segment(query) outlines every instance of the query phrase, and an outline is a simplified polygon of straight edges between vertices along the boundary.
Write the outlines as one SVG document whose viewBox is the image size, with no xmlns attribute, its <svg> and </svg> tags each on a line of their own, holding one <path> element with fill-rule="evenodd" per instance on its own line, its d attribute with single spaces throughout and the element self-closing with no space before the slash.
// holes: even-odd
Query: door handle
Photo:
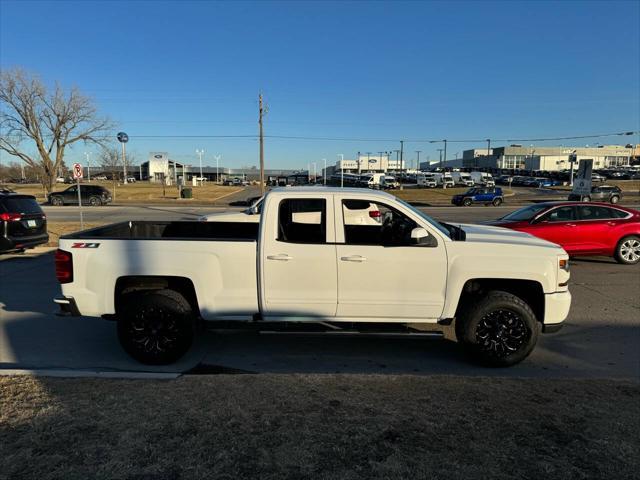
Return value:
<svg viewBox="0 0 640 480">
<path fill-rule="evenodd" d="M 286 254 L 278 254 L 276 255 L 269 255 L 268 254 L 267 259 L 272 260 L 284 261 L 288 261 L 293 259 L 294 258 Z"/>
<path fill-rule="evenodd" d="M 355 255 L 351 256 L 341 257 L 342 262 L 343 261 L 354 262 L 363 262 L 367 260 L 366 257 L 365 257 L 358 255 Z"/>
</svg>

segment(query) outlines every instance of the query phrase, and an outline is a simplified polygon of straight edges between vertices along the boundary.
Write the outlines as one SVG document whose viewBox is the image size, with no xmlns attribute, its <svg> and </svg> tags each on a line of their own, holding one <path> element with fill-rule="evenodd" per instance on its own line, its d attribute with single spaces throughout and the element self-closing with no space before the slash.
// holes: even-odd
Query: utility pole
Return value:
<svg viewBox="0 0 640 480">
<path fill-rule="evenodd" d="M 403 156 L 404 140 L 400 140 L 400 147 L 401 145 L 400 154 L 400 171 L 402 174 L 403 164 Z"/>
<path fill-rule="evenodd" d="M 263 106 L 263 98 L 262 94 L 259 94 L 259 142 L 260 164 L 260 185 L 261 195 L 265 195 L 264 169 L 264 146 L 263 123 L 263 117 L 265 113 Z"/>
<path fill-rule="evenodd" d="M 358 175 L 362 174 L 361 173 L 361 162 L 360 157 L 361 153 L 359 150 L 357 153 L 357 159 L 358 171 Z"/>
<path fill-rule="evenodd" d="M 447 158 L 447 139 L 443 140 L 444 144 L 444 163 L 446 166 Z"/>
<path fill-rule="evenodd" d="M 341 188 L 344 188 L 344 155 L 342 154 L 338 154 L 339 157 L 341 157 L 340 165 L 341 177 Z"/>
<path fill-rule="evenodd" d="M 442 160 L 442 155 L 443 149 L 437 149 L 437 150 L 439 153 L 439 160 L 440 166 L 442 169 L 443 165 Z"/>
<path fill-rule="evenodd" d="M 419 159 L 421 151 L 416 151 L 417 155 L 416 166 L 416 172 L 419 171 L 419 166 L 420 164 Z"/>
<path fill-rule="evenodd" d="M 491 140 L 489 139 L 487 139 L 487 156 L 490 156 L 491 154 Z"/>
<path fill-rule="evenodd" d="M 382 157 L 384 152 L 380 151 L 379 154 L 379 169 L 384 171 L 386 169 L 383 169 L 382 164 Z"/>
<path fill-rule="evenodd" d="M 398 170 L 399 162 L 399 156 L 400 150 L 394 150 L 394 151 L 396 154 L 396 159 L 395 168 L 396 172 Z"/>
</svg>

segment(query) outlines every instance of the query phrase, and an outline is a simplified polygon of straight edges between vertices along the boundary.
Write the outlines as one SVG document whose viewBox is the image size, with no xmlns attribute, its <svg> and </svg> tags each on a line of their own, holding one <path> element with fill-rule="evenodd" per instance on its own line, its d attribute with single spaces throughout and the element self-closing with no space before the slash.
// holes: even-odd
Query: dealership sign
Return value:
<svg viewBox="0 0 640 480">
<path fill-rule="evenodd" d="M 572 193 L 574 194 L 583 196 L 591 194 L 592 180 L 592 171 L 593 159 L 585 159 L 579 161 L 579 168 L 574 181 Z"/>
</svg>

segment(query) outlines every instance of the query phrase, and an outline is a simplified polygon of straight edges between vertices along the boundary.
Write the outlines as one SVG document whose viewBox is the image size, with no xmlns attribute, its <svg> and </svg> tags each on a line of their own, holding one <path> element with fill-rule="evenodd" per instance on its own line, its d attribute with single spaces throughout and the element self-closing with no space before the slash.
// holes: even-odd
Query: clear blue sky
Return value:
<svg viewBox="0 0 640 480">
<path fill-rule="evenodd" d="M 214 164 L 213 153 L 223 154 L 222 165 L 257 165 L 259 147 L 255 139 L 141 139 L 142 135 L 237 135 L 257 133 L 257 94 L 262 90 L 271 110 L 265 120 L 266 134 L 279 135 L 397 139 L 436 138 L 461 139 L 549 137 L 640 130 L 640 2 L 613 2 L 266 2 L 189 2 L 115 1 L 41 2 L 1 0 L 0 5 L 0 67 L 21 66 L 41 75 L 46 81 L 76 86 L 96 99 L 99 108 L 132 137 L 128 147 L 144 160 L 150 150 L 168 151 L 173 158 L 196 162 L 195 148 L 206 149 L 206 164 Z M 326 157 L 332 163 L 339 152 L 352 159 L 357 152 L 399 149 L 398 143 L 387 141 L 325 141 L 266 139 L 267 166 L 299 168 Z M 435 160 L 439 145 L 407 143 L 407 159 L 413 159 L 418 148 Z M 546 144 L 628 143 L 630 136 Z M 487 144 L 449 144 L 449 157 L 462 150 Z M 86 150 L 82 145 L 71 156 Z"/>
</svg>

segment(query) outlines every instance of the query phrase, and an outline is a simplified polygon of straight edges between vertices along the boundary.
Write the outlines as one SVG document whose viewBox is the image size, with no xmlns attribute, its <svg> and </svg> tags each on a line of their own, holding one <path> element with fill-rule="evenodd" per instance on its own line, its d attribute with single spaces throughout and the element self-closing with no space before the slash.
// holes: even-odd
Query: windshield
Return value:
<svg viewBox="0 0 640 480">
<path fill-rule="evenodd" d="M 425 213 L 421 211 L 404 201 L 397 198 L 397 201 L 418 215 L 436 228 L 448 237 L 451 238 L 449 230 L 442 225 L 442 224 L 435 220 Z"/>
<path fill-rule="evenodd" d="M 539 213 L 546 209 L 548 205 L 542 205 L 538 204 L 525 207 L 517 210 L 509 214 L 502 218 L 502 220 L 519 221 L 524 221 L 529 220 L 536 216 Z"/>
</svg>

